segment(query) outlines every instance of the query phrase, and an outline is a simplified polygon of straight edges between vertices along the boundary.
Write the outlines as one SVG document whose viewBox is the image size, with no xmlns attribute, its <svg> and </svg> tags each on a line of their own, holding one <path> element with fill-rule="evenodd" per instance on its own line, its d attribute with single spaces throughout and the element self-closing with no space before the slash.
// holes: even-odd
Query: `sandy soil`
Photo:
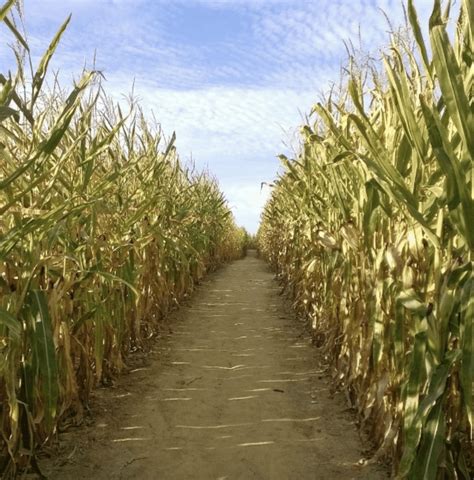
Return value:
<svg viewBox="0 0 474 480">
<path fill-rule="evenodd" d="M 168 333 L 156 341 L 147 363 L 122 377 L 114 387 L 95 391 L 93 405 L 93 421 L 89 426 L 72 429 L 60 436 L 59 453 L 39 463 L 49 479 L 178 479 L 246 480 L 255 479 L 384 479 L 388 476 L 380 466 L 362 463 L 364 444 L 360 440 L 353 416 L 348 410 L 342 394 L 332 394 L 328 379 L 319 367 L 318 354 L 302 324 L 293 317 L 265 263 L 251 255 L 210 276 L 193 296 L 192 301 L 173 316 Z"/>
</svg>

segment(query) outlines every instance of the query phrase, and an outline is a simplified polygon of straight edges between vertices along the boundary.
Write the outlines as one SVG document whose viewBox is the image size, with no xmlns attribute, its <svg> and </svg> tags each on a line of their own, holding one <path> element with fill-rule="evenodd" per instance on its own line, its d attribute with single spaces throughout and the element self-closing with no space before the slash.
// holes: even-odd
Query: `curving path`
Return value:
<svg viewBox="0 0 474 480">
<path fill-rule="evenodd" d="M 383 470 L 374 465 L 361 466 L 362 446 L 354 422 L 342 397 L 330 393 L 328 382 L 318 367 L 317 353 L 303 327 L 289 311 L 267 266 L 252 254 L 208 277 L 188 306 L 182 308 L 170 324 L 172 331 L 156 342 L 151 362 L 121 378 L 117 387 L 98 391 L 93 405 L 96 416 L 93 426 L 74 430 L 61 436 L 61 456 L 42 464 L 49 479 L 177 479 L 245 480 L 314 479 L 387 479 Z"/>
</svg>

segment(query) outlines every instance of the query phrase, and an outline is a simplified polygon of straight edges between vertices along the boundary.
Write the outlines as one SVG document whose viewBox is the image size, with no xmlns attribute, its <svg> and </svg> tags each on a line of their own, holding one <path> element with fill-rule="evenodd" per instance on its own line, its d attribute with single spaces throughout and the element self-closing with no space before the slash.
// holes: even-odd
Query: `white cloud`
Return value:
<svg viewBox="0 0 474 480">
<path fill-rule="evenodd" d="M 292 133 L 303 121 L 300 111 L 307 111 L 316 97 L 316 92 L 277 88 L 213 87 L 182 90 L 164 89 L 149 81 L 136 79 L 134 90 L 141 104 L 146 106 L 146 110 L 152 110 L 166 132 L 176 131 L 178 136 L 178 146 L 182 156 L 186 157 L 192 153 L 199 165 L 209 165 L 211 170 L 223 160 L 228 161 L 231 157 L 236 162 L 251 158 L 262 160 L 266 157 L 273 162 L 274 157 L 284 149 L 283 141 L 288 141 Z M 119 101 L 124 90 L 124 78 L 110 76 L 105 89 Z"/>
<path fill-rule="evenodd" d="M 235 185 L 231 184 L 221 183 L 221 186 L 224 190 L 235 217 L 238 224 L 244 225 L 251 234 L 257 233 L 259 217 L 255 215 L 255 212 L 261 212 L 271 192 L 270 188 L 266 185 L 262 185 L 252 182 L 253 183 Z"/>
<path fill-rule="evenodd" d="M 301 113 L 308 112 L 322 91 L 326 91 L 331 82 L 338 82 L 340 64 L 345 62 L 346 53 L 343 41 L 351 38 L 357 45 L 360 26 L 364 48 L 376 51 L 386 43 L 388 26 L 380 8 L 387 12 L 395 26 L 403 22 L 403 11 L 400 0 L 317 0 L 312 1 L 284 0 L 41 0 L 25 0 L 25 12 L 30 24 L 32 46 L 39 56 L 68 12 L 73 12 L 73 21 L 60 46 L 53 62 L 53 68 L 61 68 L 65 77 L 78 74 L 85 60 L 91 61 L 97 48 L 97 67 L 104 70 L 107 80 L 106 89 L 118 99 L 121 93 L 128 93 L 136 76 L 136 92 L 146 110 L 153 109 L 167 134 L 176 131 L 178 149 L 184 159 L 193 156 L 198 166 L 207 167 L 217 174 L 231 204 L 235 205 L 237 219 L 254 230 L 265 195 L 260 195 L 260 181 L 271 181 L 278 167 L 276 155 L 286 149 L 282 141 L 293 143 L 292 134 L 302 122 Z M 186 40 L 186 31 L 175 31 L 183 14 L 190 5 L 199 5 L 219 11 L 230 11 L 242 16 L 246 32 L 226 40 L 200 45 Z M 433 0 L 416 0 L 422 24 L 426 24 Z"/>
</svg>

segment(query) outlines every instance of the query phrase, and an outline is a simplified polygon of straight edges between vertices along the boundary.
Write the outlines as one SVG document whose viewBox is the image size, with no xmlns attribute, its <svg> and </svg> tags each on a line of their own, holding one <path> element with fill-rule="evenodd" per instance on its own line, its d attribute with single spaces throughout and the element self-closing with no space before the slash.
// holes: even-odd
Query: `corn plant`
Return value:
<svg viewBox="0 0 474 480">
<path fill-rule="evenodd" d="M 143 346 L 143 340 L 156 332 L 160 321 L 203 276 L 208 270 L 242 255 L 246 233 L 237 227 L 224 197 L 214 179 L 181 165 L 174 146 L 175 136 L 166 141 L 158 128 L 148 122 L 140 107 L 132 102 L 127 112 L 106 98 L 99 72 L 85 71 L 67 94 L 48 73 L 49 63 L 69 22 L 62 25 L 35 69 L 29 74 L 25 65 L 32 64 L 28 44 L 17 27 L 11 10 L 16 1 L 10 0 L 0 8 L 0 20 L 12 34 L 17 44 L 18 71 L 0 77 L 0 473 L 7 479 L 30 465 L 38 471 L 35 451 L 52 438 L 61 422 L 80 423 L 92 388 L 100 382 L 106 382 L 123 369 L 129 352 Z"/>
<path fill-rule="evenodd" d="M 368 64 L 362 69 L 351 58 L 341 91 L 313 108 L 308 124 L 301 130 L 301 150 L 294 160 L 281 157 L 285 170 L 278 178 L 263 214 L 259 235 L 259 247 L 294 297 L 296 309 L 311 320 L 316 344 L 323 349 L 341 384 L 378 447 L 374 458 L 389 457 L 397 478 L 424 479 L 472 479 L 473 457 L 473 328 L 474 306 L 473 254 L 474 244 L 474 127 L 473 2 L 464 0 L 460 8 L 453 41 L 446 31 L 450 4 L 443 12 L 439 0 L 435 0 L 429 23 L 430 48 L 425 42 L 413 2 L 408 0 L 407 11 L 413 43 L 406 36 L 393 34 L 391 49 L 385 52 L 381 65 Z"/>
</svg>

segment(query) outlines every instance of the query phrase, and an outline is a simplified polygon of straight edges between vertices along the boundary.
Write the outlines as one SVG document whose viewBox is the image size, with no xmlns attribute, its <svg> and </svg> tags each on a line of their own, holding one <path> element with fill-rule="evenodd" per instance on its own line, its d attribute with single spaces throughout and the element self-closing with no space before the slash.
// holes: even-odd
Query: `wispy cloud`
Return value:
<svg viewBox="0 0 474 480">
<path fill-rule="evenodd" d="M 107 89 L 118 99 L 121 93 L 128 93 L 135 79 L 135 91 L 146 111 L 153 109 L 166 134 L 176 130 L 179 150 L 184 159 L 193 158 L 199 168 L 207 168 L 216 174 L 240 222 L 255 232 L 265 195 L 260 193 L 260 182 L 272 180 L 278 167 L 277 154 L 288 149 L 282 142 L 292 142 L 294 132 L 302 122 L 302 113 L 307 112 L 321 93 L 338 80 L 340 66 L 347 56 L 344 41 L 359 42 L 359 32 L 362 39 L 362 47 L 375 52 L 386 43 L 388 26 L 381 9 L 388 13 L 395 26 L 403 22 L 403 9 L 399 0 L 329 0 L 309 1 L 287 0 L 41 0 L 24 0 L 29 37 L 37 59 L 67 14 L 73 12 L 73 20 L 54 59 L 53 68 L 60 69 L 66 78 L 78 73 L 86 61 L 90 67 L 93 58 L 107 79 Z M 420 16 L 426 20 L 433 0 L 417 0 Z M 12 59 L 1 53 L 0 69 L 7 68 Z"/>
</svg>

